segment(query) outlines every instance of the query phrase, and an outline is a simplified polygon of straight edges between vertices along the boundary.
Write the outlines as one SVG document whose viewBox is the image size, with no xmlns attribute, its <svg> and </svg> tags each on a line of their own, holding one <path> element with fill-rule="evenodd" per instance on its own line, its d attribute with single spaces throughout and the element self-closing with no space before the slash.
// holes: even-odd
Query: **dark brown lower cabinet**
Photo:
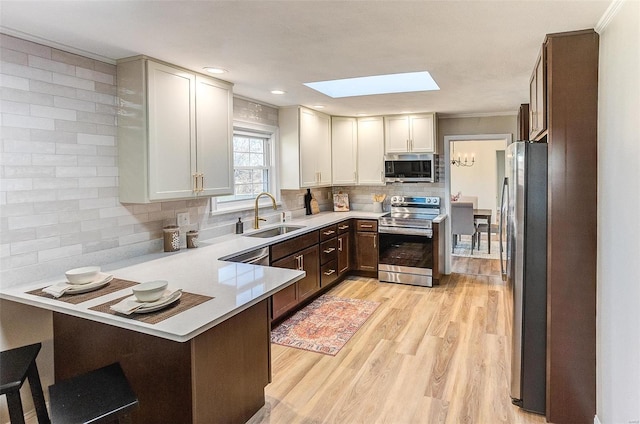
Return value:
<svg viewBox="0 0 640 424">
<path fill-rule="evenodd" d="M 377 272 L 378 262 L 378 234 L 373 232 L 356 232 L 356 262 L 357 270 L 362 271 Z"/>
<path fill-rule="evenodd" d="M 298 303 L 312 295 L 320 289 L 319 272 L 319 251 L 317 244 L 300 251 L 292 254 L 276 261 L 272 262 L 272 266 L 283 268 L 305 270 L 306 276 L 297 282 L 281 290 L 272 296 L 272 301 L 273 319 L 278 318 L 296 306 Z"/>
<path fill-rule="evenodd" d="M 338 235 L 337 240 L 338 245 L 337 248 L 338 252 L 337 261 L 337 267 L 338 275 L 341 276 L 343 275 L 351 269 L 351 257 L 350 259 L 351 251 L 350 244 L 351 240 L 350 233 L 345 233 Z"/>
</svg>

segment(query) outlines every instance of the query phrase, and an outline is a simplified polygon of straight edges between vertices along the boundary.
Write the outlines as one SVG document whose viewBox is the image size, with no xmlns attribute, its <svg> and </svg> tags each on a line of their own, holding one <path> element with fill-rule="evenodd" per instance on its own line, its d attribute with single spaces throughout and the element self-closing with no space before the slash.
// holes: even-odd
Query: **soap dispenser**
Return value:
<svg viewBox="0 0 640 424">
<path fill-rule="evenodd" d="M 236 225 L 235 233 L 238 234 L 242 234 L 243 232 L 243 222 L 241 221 L 241 217 L 239 217 L 237 222 Z"/>
</svg>

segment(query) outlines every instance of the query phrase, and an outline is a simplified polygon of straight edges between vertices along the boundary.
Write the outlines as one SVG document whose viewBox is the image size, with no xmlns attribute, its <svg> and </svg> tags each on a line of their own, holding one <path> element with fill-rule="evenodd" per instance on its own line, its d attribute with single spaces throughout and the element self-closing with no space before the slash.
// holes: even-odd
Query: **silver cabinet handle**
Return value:
<svg viewBox="0 0 640 424">
<path fill-rule="evenodd" d="M 193 179 L 193 187 L 192 191 L 195 192 L 199 191 L 198 190 L 198 186 L 197 181 L 198 175 L 197 173 L 193 173 L 192 175 Z"/>
<path fill-rule="evenodd" d="M 373 240 L 373 245 L 374 249 L 377 248 L 376 240 L 377 236 L 378 235 L 374 235 Z"/>
<path fill-rule="evenodd" d="M 335 233 L 335 231 L 333 230 L 329 230 L 325 232 L 322 233 L 325 235 L 330 235 Z"/>
<path fill-rule="evenodd" d="M 344 226 L 339 226 L 338 229 L 342 230 L 350 228 L 349 227 L 349 225 L 342 225 Z"/>
<path fill-rule="evenodd" d="M 330 248 L 329 248 L 323 251 L 323 252 L 327 254 L 331 253 L 336 250 L 336 249 L 332 247 Z"/>
<path fill-rule="evenodd" d="M 324 271 L 324 275 L 327 275 L 328 276 L 336 272 L 334 269 L 330 269 L 329 271 L 325 272 Z"/>
<path fill-rule="evenodd" d="M 298 265 L 298 270 L 303 270 L 303 255 L 300 255 L 295 257 L 296 260 Z"/>
<path fill-rule="evenodd" d="M 373 228 L 373 225 L 371 224 L 361 224 L 361 228 Z"/>
<path fill-rule="evenodd" d="M 338 240 L 339 245 L 338 250 L 341 251 L 343 250 L 343 246 L 342 242 L 343 240 L 344 239 L 340 238 Z"/>
</svg>

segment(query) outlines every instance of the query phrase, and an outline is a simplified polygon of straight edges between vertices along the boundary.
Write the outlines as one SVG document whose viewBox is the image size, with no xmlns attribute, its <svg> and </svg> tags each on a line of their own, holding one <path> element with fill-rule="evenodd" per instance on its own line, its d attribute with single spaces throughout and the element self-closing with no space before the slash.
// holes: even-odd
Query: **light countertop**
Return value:
<svg viewBox="0 0 640 424">
<path fill-rule="evenodd" d="M 63 274 L 56 278 L 0 289 L 0 298 L 75 316 L 179 342 L 187 341 L 234 315 L 241 312 L 300 279 L 306 274 L 302 271 L 229 262 L 218 259 L 269 245 L 351 218 L 376 219 L 383 214 L 353 211 L 349 212 L 327 212 L 288 221 L 287 224 L 304 226 L 304 228 L 279 236 L 268 238 L 246 237 L 257 230 L 245 231 L 244 235 L 231 234 L 207 240 L 199 240 L 199 247 L 195 249 L 184 249 L 173 253 L 160 252 L 107 264 L 100 264 L 103 272 L 112 274 L 117 278 L 141 282 L 159 279 L 168 280 L 170 287 L 182 289 L 187 292 L 210 296 L 214 298 L 155 324 L 148 324 L 122 316 L 113 315 L 90 310 L 90 308 L 132 293 L 131 288 L 125 289 L 75 305 L 54 299 L 31 295 L 27 292 L 66 280 Z M 263 229 L 280 224 L 262 226 Z"/>
</svg>

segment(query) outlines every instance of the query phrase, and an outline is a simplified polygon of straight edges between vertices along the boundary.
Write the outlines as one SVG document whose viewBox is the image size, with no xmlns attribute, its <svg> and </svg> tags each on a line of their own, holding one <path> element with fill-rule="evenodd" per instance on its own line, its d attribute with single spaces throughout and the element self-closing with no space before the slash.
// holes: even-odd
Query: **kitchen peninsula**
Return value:
<svg viewBox="0 0 640 424">
<path fill-rule="evenodd" d="M 140 408 L 133 413 L 134 423 L 177 423 L 246 422 L 264 403 L 264 388 L 270 380 L 270 296 L 304 277 L 304 272 L 293 270 L 227 262 L 218 259 L 282 241 L 348 218 L 374 218 L 380 215 L 363 212 L 325 213 L 294 222 L 305 227 L 291 233 L 267 239 L 230 235 L 203 241 L 199 249 L 187 249 L 172 253 L 157 253 L 101 266 L 102 270 L 118 279 L 139 282 L 159 279 L 168 280 L 170 287 L 183 289 L 185 293 L 210 297 L 205 301 L 157 323 L 146 323 L 134 317 L 116 315 L 96 310 L 100 306 L 131 294 L 130 288 L 104 294 L 76 304 L 28 293 L 64 280 L 64 275 L 50 280 L 0 289 L 1 298 L 53 311 L 55 381 L 119 361 L 140 401 Z"/>
</svg>

